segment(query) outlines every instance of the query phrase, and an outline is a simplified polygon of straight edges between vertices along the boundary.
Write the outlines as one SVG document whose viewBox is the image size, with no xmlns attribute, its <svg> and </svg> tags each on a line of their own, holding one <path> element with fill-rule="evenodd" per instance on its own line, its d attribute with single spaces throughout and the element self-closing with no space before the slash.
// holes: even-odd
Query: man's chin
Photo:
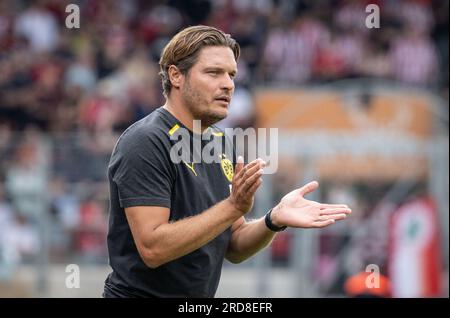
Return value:
<svg viewBox="0 0 450 318">
<path fill-rule="evenodd" d="M 208 115 L 209 119 L 212 123 L 210 124 L 213 124 L 224 119 L 228 116 L 228 109 L 224 108 L 222 109 L 215 109 L 211 111 Z"/>
</svg>

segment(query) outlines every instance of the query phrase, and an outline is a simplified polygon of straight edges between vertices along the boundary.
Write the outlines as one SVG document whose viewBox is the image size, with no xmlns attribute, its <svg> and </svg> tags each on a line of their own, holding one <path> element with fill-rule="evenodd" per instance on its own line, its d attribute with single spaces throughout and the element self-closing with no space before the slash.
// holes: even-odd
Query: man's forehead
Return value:
<svg viewBox="0 0 450 318">
<path fill-rule="evenodd" d="M 236 69 L 237 67 L 233 52 L 229 47 L 223 46 L 209 46 L 201 49 L 197 63 L 199 66 L 206 67 L 214 67 L 231 68 Z"/>
</svg>

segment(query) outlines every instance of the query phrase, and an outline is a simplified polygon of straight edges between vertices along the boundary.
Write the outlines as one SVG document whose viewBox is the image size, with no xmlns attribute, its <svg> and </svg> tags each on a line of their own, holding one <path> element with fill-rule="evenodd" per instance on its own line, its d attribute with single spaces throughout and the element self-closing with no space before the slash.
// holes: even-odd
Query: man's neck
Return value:
<svg viewBox="0 0 450 318">
<path fill-rule="evenodd" d="M 193 122 L 196 118 L 194 118 L 193 114 L 183 105 L 179 103 L 175 103 L 171 100 L 167 99 L 165 105 L 164 103 L 163 108 L 167 110 L 169 112 L 185 126 L 191 131 L 199 134 L 200 132 L 196 131 L 194 131 L 194 127 Z M 201 132 L 203 132 L 208 128 L 208 126 L 204 126 L 202 121 Z"/>
</svg>

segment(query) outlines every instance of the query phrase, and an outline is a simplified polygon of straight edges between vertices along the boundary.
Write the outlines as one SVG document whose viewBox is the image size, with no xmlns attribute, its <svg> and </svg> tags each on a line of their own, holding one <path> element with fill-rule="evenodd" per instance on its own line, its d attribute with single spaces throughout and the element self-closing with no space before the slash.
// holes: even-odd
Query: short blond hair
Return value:
<svg viewBox="0 0 450 318">
<path fill-rule="evenodd" d="M 182 74 L 187 74 L 190 69 L 197 61 L 200 50 L 204 47 L 211 46 L 222 46 L 229 47 L 233 52 L 236 62 L 240 54 L 240 45 L 231 36 L 213 27 L 207 26 L 199 25 L 186 28 L 176 34 L 164 48 L 159 61 L 160 69 L 159 75 L 161 76 L 164 97 L 168 97 L 172 87 L 168 74 L 168 70 L 171 65 L 175 65 L 179 69 Z"/>
</svg>

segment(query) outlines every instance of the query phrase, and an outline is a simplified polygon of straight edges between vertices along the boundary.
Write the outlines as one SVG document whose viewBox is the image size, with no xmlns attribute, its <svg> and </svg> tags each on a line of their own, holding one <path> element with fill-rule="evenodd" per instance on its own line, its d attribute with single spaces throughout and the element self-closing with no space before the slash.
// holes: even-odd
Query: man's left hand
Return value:
<svg viewBox="0 0 450 318">
<path fill-rule="evenodd" d="M 304 198 L 305 195 L 312 192 L 318 188 L 319 184 L 315 180 L 298 189 L 292 191 L 284 196 L 276 207 L 273 208 L 271 215 L 271 219 L 273 224 L 280 227 L 285 226 L 297 228 L 320 228 L 328 226 L 336 222 L 334 221 L 345 219 L 347 215 L 351 213 L 351 208 L 350 210 L 346 204 L 326 204 L 308 200 Z"/>
</svg>

